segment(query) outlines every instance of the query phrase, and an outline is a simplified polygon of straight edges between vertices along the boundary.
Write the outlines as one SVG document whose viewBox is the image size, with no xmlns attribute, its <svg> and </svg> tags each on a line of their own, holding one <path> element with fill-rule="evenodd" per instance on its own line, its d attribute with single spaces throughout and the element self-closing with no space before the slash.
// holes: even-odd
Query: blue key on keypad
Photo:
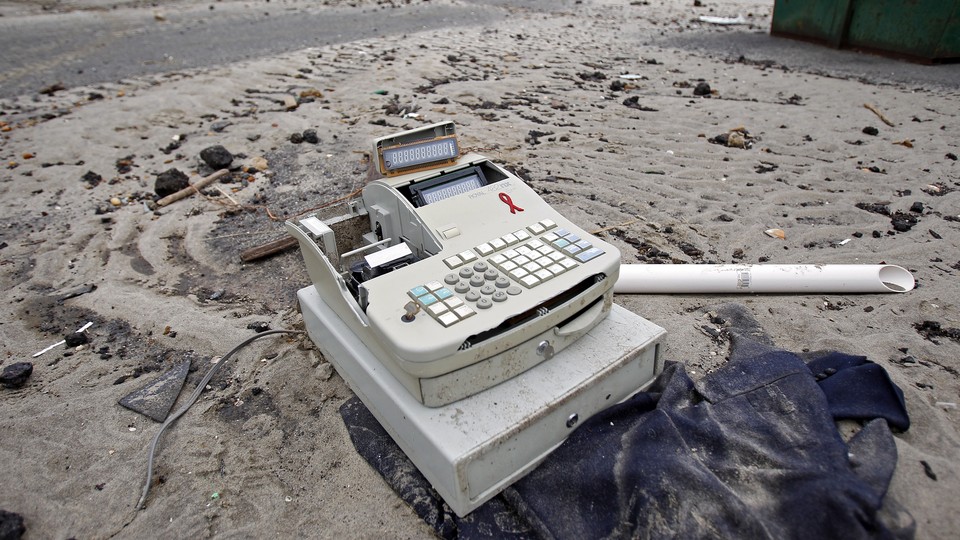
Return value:
<svg viewBox="0 0 960 540">
<path fill-rule="evenodd" d="M 426 287 L 422 286 L 417 286 L 409 291 L 410 295 L 416 298 L 424 295 L 429 293 L 429 291 Z"/>
<path fill-rule="evenodd" d="M 427 294 L 419 297 L 417 299 L 422 305 L 426 307 L 438 302 L 437 297 L 432 294 Z"/>
</svg>

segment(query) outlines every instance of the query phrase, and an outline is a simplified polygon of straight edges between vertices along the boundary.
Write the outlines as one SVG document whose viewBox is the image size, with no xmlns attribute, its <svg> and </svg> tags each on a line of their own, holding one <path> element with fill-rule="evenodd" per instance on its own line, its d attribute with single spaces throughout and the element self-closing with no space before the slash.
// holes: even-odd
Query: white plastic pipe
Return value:
<svg viewBox="0 0 960 540">
<path fill-rule="evenodd" d="M 801 293 L 805 294 L 838 293 L 844 294 L 905 292 L 914 289 L 915 281 L 910 272 L 897 265 L 790 265 L 768 264 L 749 265 L 723 264 L 621 264 L 619 278 L 614 287 L 614 293 L 629 294 L 751 293 Z"/>
</svg>

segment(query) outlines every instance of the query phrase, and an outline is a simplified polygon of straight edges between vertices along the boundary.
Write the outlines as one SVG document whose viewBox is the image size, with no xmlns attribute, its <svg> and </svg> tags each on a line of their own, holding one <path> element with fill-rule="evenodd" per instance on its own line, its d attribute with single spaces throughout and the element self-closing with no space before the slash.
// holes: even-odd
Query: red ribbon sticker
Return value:
<svg viewBox="0 0 960 540">
<path fill-rule="evenodd" d="M 509 205 L 511 214 L 516 214 L 517 211 L 523 212 L 525 210 L 514 204 L 511 198 L 507 193 L 501 192 L 499 195 L 500 200 L 504 202 L 505 204 Z"/>
</svg>

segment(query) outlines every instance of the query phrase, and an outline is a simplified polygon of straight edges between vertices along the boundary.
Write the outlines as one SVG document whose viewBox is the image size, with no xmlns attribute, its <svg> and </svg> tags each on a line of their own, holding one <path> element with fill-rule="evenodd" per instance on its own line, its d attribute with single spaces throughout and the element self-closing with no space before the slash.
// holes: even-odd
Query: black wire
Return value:
<svg viewBox="0 0 960 540">
<path fill-rule="evenodd" d="M 142 494 L 136 506 L 137 510 L 143 509 L 151 486 L 154 456 L 158 442 L 165 429 L 171 425 L 195 403 L 206 386 L 220 367 L 226 363 L 231 356 L 257 339 L 271 335 L 280 334 L 302 334 L 302 331 L 286 330 L 268 330 L 250 337 L 236 346 L 222 357 L 217 363 L 213 365 L 198 385 L 185 405 L 167 418 L 154 437 L 149 447 L 146 480 Z"/>
</svg>

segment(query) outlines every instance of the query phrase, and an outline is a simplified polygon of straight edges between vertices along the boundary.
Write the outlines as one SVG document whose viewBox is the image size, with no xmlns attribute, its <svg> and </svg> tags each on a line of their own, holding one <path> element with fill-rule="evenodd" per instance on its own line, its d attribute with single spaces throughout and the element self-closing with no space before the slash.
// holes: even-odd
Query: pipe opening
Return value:
<svg viewBox="0 0 960 540">
<path fill-rule="evenodd" d="M 879 271 L 879 278 L 882 284 L 892 292 L 906 292 L 911 290 L 915 287 L 915 282 L 914 278 L 910 272 L 901 267 L 893 265 L 882 265 Z"/>
</svg>

